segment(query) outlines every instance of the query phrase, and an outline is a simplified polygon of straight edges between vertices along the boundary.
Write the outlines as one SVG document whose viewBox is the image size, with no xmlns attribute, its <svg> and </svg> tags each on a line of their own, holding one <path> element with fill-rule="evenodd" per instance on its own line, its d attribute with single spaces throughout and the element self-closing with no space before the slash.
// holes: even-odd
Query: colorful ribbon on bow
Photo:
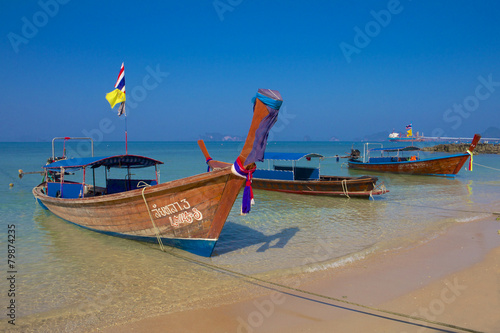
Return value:
<svg viewBox="0 0 500 333">
<path fill-rule="evenodd" d="M 469 165 L 469 171 L 472 171 L 473 167 L 473 153 L 471 151 L 467 150 L 467 154 L 468 152 L 470 156 Z"/>
<path fill-rule="evenodd" d="M 210 172 L 210 167 L 209 162 L 213 159 L 211 158 L 207 158 L 206 160 L 207 168 L 207 172 Z"/>
<path fill-rule="evenodd" d="M 257 169 L 255 167 L 249 170 L 247 170 L 243 167 L 243 163 L 241 161 L 239 157 L 234 163 L 232 169 L 233 173 L 242 177 L 246 178 L 246 182 L 243 194 L 241 214 L 245 214 L 250 213 L 251 207 L 254 203 L 253 191 L 251 185 L 253 172 Z"/>
</svg>

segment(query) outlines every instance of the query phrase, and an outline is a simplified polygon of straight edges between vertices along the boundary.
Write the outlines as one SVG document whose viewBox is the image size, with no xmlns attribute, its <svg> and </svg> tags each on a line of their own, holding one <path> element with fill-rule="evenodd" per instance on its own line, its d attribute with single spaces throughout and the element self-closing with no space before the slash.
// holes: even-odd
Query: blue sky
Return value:
<svg viewBox="0 0 500 333">
<path fill-rule="evenodd" d="M 1 1 L 0 6 L 0 107 L 2 118 L 0 125 L 0 141 L 45 141 L 57 136 L 92 136 L 99 141 L 123 140 L 125 123 L 110 107 L 104 96 L 113 89 L 121 63 L 125 63 L 129 140 L 194 140 L 208 132 L 245 136 L 251 117 L 251 99 L 259 87 L 280 90 L 284 100 L 281 114 L 272 135 L 272 140 L 327 140 L 333 136 L 345 141 L 379 132 L 402 131 L 411 121 L 414 130 L 429 136 L 470 136 L 491 126 L 500 127 L 500 3 L 496 1 L 300 1 L 217 0 L 195 1 L 98 1 L 42 0 L 38 1 Z"/>
</svg>

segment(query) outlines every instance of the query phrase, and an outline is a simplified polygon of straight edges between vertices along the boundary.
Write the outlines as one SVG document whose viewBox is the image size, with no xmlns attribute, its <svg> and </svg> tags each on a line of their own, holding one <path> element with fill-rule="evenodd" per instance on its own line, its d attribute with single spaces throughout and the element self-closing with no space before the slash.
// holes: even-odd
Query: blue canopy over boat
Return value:
<svg viewBox="0 0 500 333">
<path fill-rule="evenodd" d="M 297 161 L 303 158 L 309 158 L 314 157 L 323 158 L 324 156 L 319 154 L 313 153 L 288 153 L 270 152 L 266 152 L 264 155 L 264 159 L 271 160 L 282 160 L 293 161 Z"/>
<path fill-rule="evenodd" d="M 164 164 L 161 161 L 150 158 L 137 155 L 130 155 L 119 155 L 99 157 L 89 157 L 65 159 L 54 162 L 44 166 L 42 168 L 51 169 L 57 169 L 61 168 L 70 169 L 78 169 L 88 167 L 96 168 L 101 166 L 112 167 L 117 167 L 142 168 L 152 166 L 159 164 Z"/>
</svg>

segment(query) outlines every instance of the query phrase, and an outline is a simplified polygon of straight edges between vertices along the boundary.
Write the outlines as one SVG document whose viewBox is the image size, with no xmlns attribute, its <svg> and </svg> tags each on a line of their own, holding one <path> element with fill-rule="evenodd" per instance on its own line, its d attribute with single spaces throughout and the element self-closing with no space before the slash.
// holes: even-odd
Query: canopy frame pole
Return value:
<svg viewBox="0 0 500 333">
<path fill-rule="evenodd" d="M 60 197 L 63 198 L 63 188 L 64 178 L 64 174 L 65 172 L 63 167 L 61 167 L 60 182 Z"/>
<path fill-rule="evenodd" d="M 130 166 L 127 166 L 127 191 L 131 190 L 133 188 L 131 188 L 132 186 L 131 181 Z"/>
<path fill-rule="evenodd" d="M 82 189 L 82 198 L 86 197 L 85 196 L 85 187 L 86 173 L 86 169 L 87 168 L 83 167 L 83 174 Z"/>
<path fill-rule="evenodd" d="M 49 169 L 45 168 L 45 191 L 47 192 L 45 192 L 48 196 L 48 186 L 49 180 L 48 175 L 49 177 L 48 170 Z"/>
<path fill-rule="evenodd" d="M 55 141 L 58 140 L 65 140 L 63 141 L 70 140 L 89 140 L 91 144 L 91 156 L 94 157 L 94 146 L 93 139 L 90 137 L 54 137 L 52 141 L 52 159 L 55 160 Z"/>
</svg>

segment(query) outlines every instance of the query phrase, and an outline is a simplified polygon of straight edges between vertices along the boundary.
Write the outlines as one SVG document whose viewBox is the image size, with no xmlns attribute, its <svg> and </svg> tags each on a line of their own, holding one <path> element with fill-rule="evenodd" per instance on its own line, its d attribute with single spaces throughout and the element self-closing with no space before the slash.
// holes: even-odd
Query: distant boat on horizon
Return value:
<svg viewBox="0 0 500 333">
<path fill-rule="evenodd" d="M 406 126 L 406 135 L 396 132 L 393 129 L 393 132 L 389 134 L 388 139 L 389 141 L 394 142 L 418 142 L 425 141 L 425 137 L 423 135 L 419 135 L 419 132 L 417 132 L 416 136 L 413 135 L 412 126 L 411 122 L 410 124 Z"/>
</svg>

